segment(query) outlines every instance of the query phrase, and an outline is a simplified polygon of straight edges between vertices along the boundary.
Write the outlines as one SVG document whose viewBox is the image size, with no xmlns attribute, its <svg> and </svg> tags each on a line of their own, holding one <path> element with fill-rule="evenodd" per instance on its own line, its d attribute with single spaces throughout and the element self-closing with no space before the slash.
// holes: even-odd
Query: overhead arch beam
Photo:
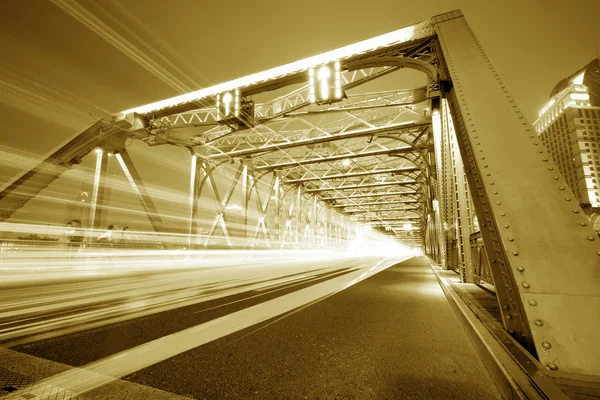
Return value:
<svg viewBox="0 0 600 400">
<path fill-rule="evenodd" d="M 392 67 L 409 68 L 425 73 L 434 81 L 439 81 L 439 72 L 430 64 L 417 58 L 405 57 L 372 57 L 365 59 L 347 63 L 348 70 L 351 71 L 367 68 L 388 66 Z"/>
</svg>

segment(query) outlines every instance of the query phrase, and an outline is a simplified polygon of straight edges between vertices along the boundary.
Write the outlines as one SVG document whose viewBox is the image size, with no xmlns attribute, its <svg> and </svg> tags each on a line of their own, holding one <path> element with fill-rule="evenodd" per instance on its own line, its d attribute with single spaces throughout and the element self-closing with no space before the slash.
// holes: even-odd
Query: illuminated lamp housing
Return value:
<svg viewBox="0 0 600 400">
<path fill-rule="evenodd" d="M 236 89 L 231 91 L 217 94 L 215 97 L 216 111 L 216 117 L 217 121 L 227 125 L 232 126 L 236 129 L 245 129 L 253 127 L 255 125 L 254 116 L 254 102 L 248 98 L 244 98 L 239 89 Z"/>
<path fill-rule="evenodd" d="M 308 68 L 308 78 L 309 94 L 308 98 L 309 102 L 319 104 L 329 104 L 345 99 L 346 95 L 343 89 L 341 77 L 341 64 L 338 60 L 331 63 L 319 66 Z"/>
</svg>

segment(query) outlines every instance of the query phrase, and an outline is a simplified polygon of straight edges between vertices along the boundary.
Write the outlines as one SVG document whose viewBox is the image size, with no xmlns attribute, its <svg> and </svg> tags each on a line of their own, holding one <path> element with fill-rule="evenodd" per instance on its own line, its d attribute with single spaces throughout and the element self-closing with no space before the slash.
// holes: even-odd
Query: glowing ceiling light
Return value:
<svg viewBox="0 0 600 400">
<path fill-rule="evenodd" d="M 231 205 L 226 206 L 226 210 L 240 210 L 243 208 L 239 205 L 235 204 Z"/>
<path fill-rule="evenodd" d="M 342 161 L 342 165 L 347 166 L 349 166 L 351 164 L 351 160 L 349 159 L 345 159 Z"/>
</svg>

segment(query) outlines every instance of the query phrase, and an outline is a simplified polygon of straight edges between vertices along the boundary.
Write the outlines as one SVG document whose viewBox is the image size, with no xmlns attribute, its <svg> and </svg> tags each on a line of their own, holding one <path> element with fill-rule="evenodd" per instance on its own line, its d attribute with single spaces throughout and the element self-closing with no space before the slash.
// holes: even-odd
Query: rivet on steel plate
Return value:
<svg viewBox="0 0 600 400">
<path fill-rule="evenodd" d="M 552 167 L 548 167 L 548 170 L 554 170 L 554 168 Z"/>
<path fill-rule="evenodd" d="M 514 238 L 510 237 L 509 236 L 508 241 L 513 242 L 514 240 Z"/>
<path fill-rule="evenodd" d="M 517 269 L 519 272 L 524 272 L 525 270 L 523 266 L 518 266 Z"/>
<path fill-rule="evenodd" d="M 550 343 L 548 342 L 542 342 L 542 347 L 545 349 L 550 349 L 552 347 Z"/>
<path fill-rule="evenodd" d="M 587 225 L 585 222 L 580 222 L 579 225 L 583 227 Z"/>
<path fill-rule="evenodd" d="M 554 371 L 558 370 L 558 366 L 554 363 L 552 362 L 550 362 L 546 364 L 546 366 L 549 370 L 553 370 Z"/>
<path fill-rule="evenodd" d="M 506 315 L 506 319 L 510 319 L 508 320 L 512 319 L 512 315 L 508 314 Z"/>
<path fill-rule="evenodd" d="M 572 211 L 572 212 L 578 214 L 579 212 L 579 210 L 575 209 L 573 210 Z"/>
<path fill-rule="evenodd" d="M 504 228 L 508 228 L 507 229 L 510 227 L 507 223 L 506 225 L 505 223 Z"/>
<path fill-rule="evenodd" d="M 501 216 L 505 216 L 506 214 L 503 212 L 500 213 Z"/>
<path fill-rule="evenodd" d="M 555 180 L 559 180 L 559 177 L 558 176 L 554 176 L 553 179 Z"/>
<path fill-rule="evenodd" d="M 496 202 L 497 205 L 501 205 L 501 202 Z"/>
<path fill-rule="evenodd" d="M 528 282 L 524 281 L 521 283 L 522 287 L 526 288 L 530 288 L 530 284 Z"/>
<path fill-rule="evenodd" d="M 560 190 L 565 190 L 565 187 L 560 186 L 559 189 Z"/>
<path fill-rule="evenodd" d="M 518 256 L 519 254 L 519 252 L 517 251 L 513 251 L 513 253 L 511 253 L 515 256 Z"/>
<path fill-rule="evenodd" d="M 528 303 L 531 306 L 537 306 L 537 301 L 532 299 L 533 300 L 529 300 Z"/>
<path fill-rule="evenodd" d="M 569 202 L 573 199 L 570 198 L 565 198 L 565 201 Z"/>
<path fill-rule="evenodd" d="M 535 325 L 539 326 L 543 326 L 544 324 L 545 323 L 541 320 L 538 319 L 534 321 Z"/>
<path fill-rule="evenodd" d="M 590 241 L 594 241 L 596 239 L 592 236 L 589 236 L 586 238 Z"/>
</svg>

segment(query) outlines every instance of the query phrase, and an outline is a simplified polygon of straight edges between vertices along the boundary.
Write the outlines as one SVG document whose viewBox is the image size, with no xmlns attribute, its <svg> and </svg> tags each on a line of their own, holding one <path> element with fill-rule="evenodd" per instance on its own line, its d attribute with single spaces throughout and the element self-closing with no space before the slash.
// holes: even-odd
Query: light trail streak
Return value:
<svg viewBox="0 0 600 400">
<path fill-rule="evenodd" d="M 51 0 L 54 4 L 89 29 L 148 71 L 173 88 L 180 92 L 187 92 L 190 90 L 188 86 L 154 60 L 141 51 L 134 45 L 87 10 L 82 6 L 73 0 Z"/>
<path fill-rule="evenodd" d="M 86 252 L 84 257 L 66 257 L 64 252 L 41 252 L 19 253 L 17 257 L 3 258 L 1 274 L 4 289 L 0 294 L 0 340 L 9 345 L 21 344 L 107 325 L 177 308 L 247 292 L 270 290 L 274 287 L 304 279 L 306 275 L 329 273 L 347 268 L 349 264 L 373 255 L 368 253 L 325 251 L 166 251 L 144 251 L 125 250 L 118 252 Z M 33 292 L 31 284 L 37 285 Z"/>
<path fill-rule="evenodd" d="M 48 384 L 58 388 L 59 392 L 69 391 L 73 394 L 81 394 L 139 370 L 225 336 L 260 323 L 318 301 L 347 288 L 390 266 L 409 258 L 409 256 L 386 258 L 364 255 L 358 259 L 346 258 L 345 263 L 349 262 L 357 267 L 355 271 L 349 273 L 238 311 L 157 339 L 110 356 L 80 368 L 76 368 L 43 380 L 32 387 L 33 392 L 38 388 Z M 333 259 L 340 262 L 346 257 Z M 331 266 L 331 260 L 325 263 Z"/>
</svg>

